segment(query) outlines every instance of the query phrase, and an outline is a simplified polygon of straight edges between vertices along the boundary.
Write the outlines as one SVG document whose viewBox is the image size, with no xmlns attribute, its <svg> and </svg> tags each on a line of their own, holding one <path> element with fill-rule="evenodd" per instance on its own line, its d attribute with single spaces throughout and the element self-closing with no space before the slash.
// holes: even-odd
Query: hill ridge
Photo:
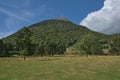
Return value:
<svg viewBox="0 0 120 80">
<path fill-rule="evenodd" d="M 85 36 L 89 34 L 94 35 L 100 42 L 102 46 L 103 46 L 111 42 L 112 38 L 113 38 L 115 37 L 112 37 L 116 35 L 111 36 L 113 35 L 107 35 L 97 32 L 95 32 L 91 30 L 84 26 L 78 25 L 70 21 L 65 18 L 57 18 L 53 19 L 45 20 L 44 21 L 33 24 L 27 27 L 32 33 L 31 39 L 32 43 L 36 44 L 37 45 L 41 45 L 41 44 L 45 46 L 48 41 L 56 44 L 65 47 L 65 49 L 69 48 L 76 44 L 77 42 L 78 44 L 80 40 Z M 17 44 L 16 43 L 16 39 L 18 35 L 22 30 L 22 29 L 17 32 L 3 39 L 3 40 L 5 44 L 9 44 L 13 47 L 11 47 L 11 51 L 14 50 L 14 46 L 15 48 Z M 118 36 L 120 36 L 119 34 Z M 61 46 L 57 46 L 59 47 Z"/>
</svg>

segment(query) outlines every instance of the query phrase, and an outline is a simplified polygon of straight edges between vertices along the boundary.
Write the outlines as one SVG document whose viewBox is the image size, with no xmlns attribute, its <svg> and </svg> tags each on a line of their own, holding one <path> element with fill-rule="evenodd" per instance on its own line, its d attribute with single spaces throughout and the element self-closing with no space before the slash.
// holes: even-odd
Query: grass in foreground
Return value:
<svg viewBox="0 0 120 80">
<path fill-rule="evenodd" d="M 0 80 L 120 80 L 120 56 L 91 56 L 87 58 L 86 57 L 74 56 L 65 56 L 61 57 L 46 57 L 40 58 L 42 57 L 31 58 L 27 58 L 27 59 L 25 62 L 23 59 L 19 58 L 0 58 Z"/>
</svg>

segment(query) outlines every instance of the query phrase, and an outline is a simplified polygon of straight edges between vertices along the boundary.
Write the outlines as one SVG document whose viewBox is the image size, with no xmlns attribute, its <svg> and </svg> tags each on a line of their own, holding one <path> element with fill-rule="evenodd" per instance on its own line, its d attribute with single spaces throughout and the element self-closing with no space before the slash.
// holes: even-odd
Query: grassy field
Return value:
<svg viewBox="0 0 120 80">
<path fill-rule="evenodd" d="M 56 56 L 57 57 L 46 57 L 40 58 L 42 57 L 31 58 L 27 58 L 27 59 L 25 62 L 23 59 L 19 58 L 0 58 L 0 80 L 120 80 L 120 56 L 91 56 L 87 58 L 86 57 L 74 56 L 64 56 L 60 57 Z"/>
</svg>

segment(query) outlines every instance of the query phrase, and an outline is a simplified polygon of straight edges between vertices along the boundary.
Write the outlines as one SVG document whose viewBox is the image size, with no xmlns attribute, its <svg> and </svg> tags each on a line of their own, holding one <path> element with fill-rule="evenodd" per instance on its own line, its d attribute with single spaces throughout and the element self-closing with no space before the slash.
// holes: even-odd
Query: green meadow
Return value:
<svg viewBox="0 0 120 80">
<path fill-rule="evenodd" d="M 21 58 L 0 58 L 0 80 L 120 80 L 120 56 L 89 56 L 88 58 L 79 56 L 57 56 L 53 57 L 33 57 L 35 58 L 30 57 L 25 60 L 25 61 Z"/>
</svg>

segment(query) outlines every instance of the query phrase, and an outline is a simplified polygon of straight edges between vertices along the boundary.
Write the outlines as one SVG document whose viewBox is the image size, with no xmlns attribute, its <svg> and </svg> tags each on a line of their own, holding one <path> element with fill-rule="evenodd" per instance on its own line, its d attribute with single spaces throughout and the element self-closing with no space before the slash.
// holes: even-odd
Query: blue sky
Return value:
<svg viewBox="0 0 120 80">
<path fill-rule="evenodd" d="M 73 22 L 77 24 L 81 24 L 79 23 L 85 18 L 86 18 L 89 13 L 100 10 L 103 6 L 104 4 L 104 0 L 0 0 L 0 38 L 5 37 L 17 31 L 21 28 L 25 26 L 31 25 L 31 24 L 42 21 L 47 19 L 58 18 L 63 14 L 64 17 L 67 18 Z"/>
</svg>

